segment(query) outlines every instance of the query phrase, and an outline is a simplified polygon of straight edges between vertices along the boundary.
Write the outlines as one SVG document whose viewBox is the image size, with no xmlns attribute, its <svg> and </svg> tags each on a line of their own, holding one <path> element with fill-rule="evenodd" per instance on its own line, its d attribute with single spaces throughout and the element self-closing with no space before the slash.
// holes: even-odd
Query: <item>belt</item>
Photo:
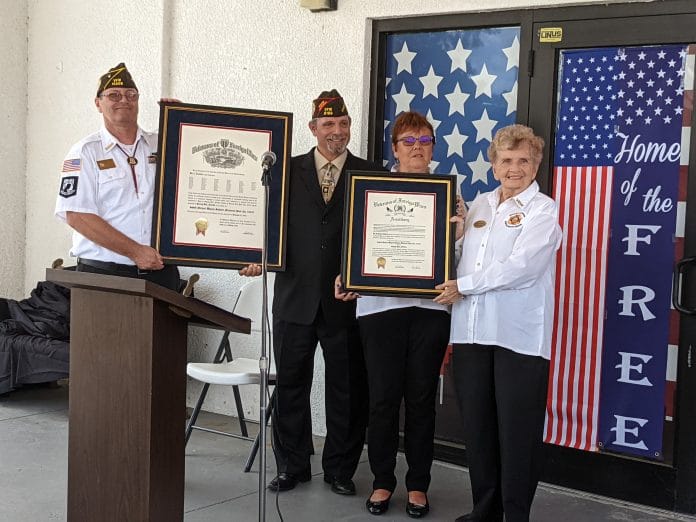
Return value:
<svg viewBox="0 0 696 522">
<path fill-rule="evenodd" d="M 136 275 L 146 274 L 150 272 L 149 270 L 141 270 L 135 265 L 128 265 L 111 262 L 107 262 L 82 258 L 78 258 L 78 264 L 81 264 L 93 267 L 104 271 L 126 273 Z"/>
</svg>

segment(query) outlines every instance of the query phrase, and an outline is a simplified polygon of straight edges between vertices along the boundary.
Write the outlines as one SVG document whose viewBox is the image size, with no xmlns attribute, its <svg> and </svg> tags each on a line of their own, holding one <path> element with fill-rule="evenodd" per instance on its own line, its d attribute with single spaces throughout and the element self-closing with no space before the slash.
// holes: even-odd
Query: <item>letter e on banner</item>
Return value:
<svg viewBox="0 0 696 522">
<path fill-rule="evenodd" d="M 614 368 L 621 368 L 620 377 L 616 380 L 619 382 L 643 386 L 653 386 L 647 377 L 637 380 L 632 379 L 630 374 L 633 369 L 639 374 L 643 374 L 643 364 L 631 364 L 631 359 L 634 358 L 640 359 L 643 363 L 647 363 L 654 357 L 649 355 L 634 353 L 622 352 L 618 352 L 621 358 L 621 362 Z"/>
<path fill-rule="evenodd" d="M 647 450 L 648 448 L 642 440 L 638 440 L 637 442 L 629 442 L 625 439 L 627 434 L 633 435 L 634 437 L 638 438 L 638 428 L 644 426 L 648 423 L 647 419 L 619 416 L 621 415 L 614 415 L 617 425 L 609 430 L 616 433 L 616 438 L 613 443 L 619 445 L 632 448 Z M 631 428 L 627 428 L 627 423 L 634 423 L 638 425 Z"/>
</svg>

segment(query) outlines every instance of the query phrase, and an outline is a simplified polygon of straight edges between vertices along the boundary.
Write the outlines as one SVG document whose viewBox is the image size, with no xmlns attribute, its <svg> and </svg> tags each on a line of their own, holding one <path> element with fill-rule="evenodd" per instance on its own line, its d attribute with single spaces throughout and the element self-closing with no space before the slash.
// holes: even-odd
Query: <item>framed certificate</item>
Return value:
<svg viewBox="0 0 696 522">
<path fill-rule="evenodd" d="M 292 114 L 285 113 L 207 106 L 167 102 L 162 104 L 160 111 L 158 170 L 153 216 L 152 246 L 158 250 L 168 264 L 222 268 L 239 268 L 251 263 L 260 263 L 263 243 L 265 189 L 262 183 L 262 155 L 271 150 L 277 158 L 271 172 L 270 193 L 268 205 L 268 266 L 270 270 L 284 270 L 289 171 L 291 148 Z"/>
<path fill-rule="evenodd" d="M 347 173 L 342 267 L 341 272 L 345 290 L 366 295 L 382 295 L 420 297 L 432 297 L 440 293 L 434 286 L 454 277 L 454 255 L 455 225 L 448 221 L 455 214 L 456 176 L 394 173 L 390 174 L 353 171 Z"/>
</svg>

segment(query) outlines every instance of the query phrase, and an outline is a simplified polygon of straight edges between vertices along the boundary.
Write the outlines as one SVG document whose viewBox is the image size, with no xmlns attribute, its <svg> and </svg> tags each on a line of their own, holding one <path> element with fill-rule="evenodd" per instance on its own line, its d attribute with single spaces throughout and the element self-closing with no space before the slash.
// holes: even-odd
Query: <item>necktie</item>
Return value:
<svg viewBox="0 0 696 522">
<path fill-rule="evenodd" d="M 321 189 L 323 198 L 326 203 L 330 201 L 335 187 L 335 183 L 333 173 L 335 166 L 330 162 L 325 166 L 324 173 L 321 183 Z"/>
</svg>

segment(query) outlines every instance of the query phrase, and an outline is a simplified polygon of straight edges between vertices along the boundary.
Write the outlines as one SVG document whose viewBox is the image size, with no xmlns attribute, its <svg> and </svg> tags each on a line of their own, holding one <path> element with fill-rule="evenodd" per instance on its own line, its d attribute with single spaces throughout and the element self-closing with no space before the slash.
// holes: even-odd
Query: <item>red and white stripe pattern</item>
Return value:
<svg viewBox="0 0 696 522">
<path fill-rule="evenodd" d="M 558 254 L 556 270 L 555 313 L 547 406 L 547 415 L 544 440 L 549 443 L 594 451 L 597 445 L 598 417 L 605 301 L 605 292 L 613 168 L 608 166 L 555 167 L 554 196 L 559 206 L 559 221 L 564 234 L 563 243 Z"/>
<path fill-rule="evenodd" d="M 686 59 L 684 79 L 684 93 L 682 119 L 681 151 L 677 205 L 677 218 L 675 232 L 675 261 L 681 260 L 684 256 L 684 243 L 686 212 L 686 202 L 689 156 L 694 95 L 694 72 L 696 57 L 696 45 L 691 44 L 688 48 Z M 680 321 L 679 312 L 672 308 L 670 314 L 669 338 L 665 394 L 665 421 L 674 421 L 677 377 L 677 367 Z"/>
<path fill-rule="evenodd" d="M 77 171 L 81 170 L 81 161 L 78 157 L 74 159 L 68 159 L 64 160 L 62 168 L 62 172 L 68 172 Z"/>
</svg>

